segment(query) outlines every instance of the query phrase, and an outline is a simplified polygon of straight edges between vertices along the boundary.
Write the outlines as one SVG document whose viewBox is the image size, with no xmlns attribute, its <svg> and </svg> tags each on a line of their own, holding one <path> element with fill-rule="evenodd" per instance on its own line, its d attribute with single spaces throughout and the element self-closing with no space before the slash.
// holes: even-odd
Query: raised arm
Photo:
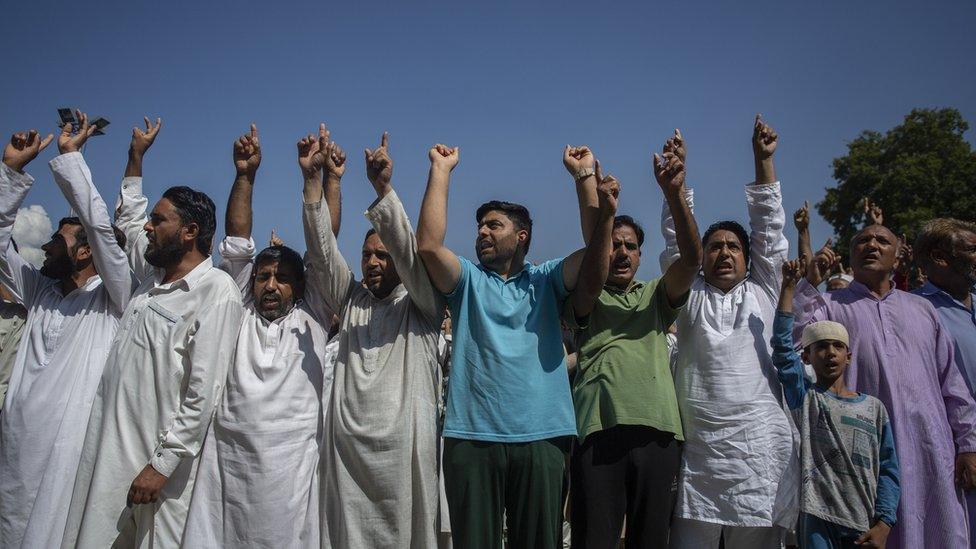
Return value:
<svg viewBox="0 0 976 549">
<path fill-rule="evenodd" d="M 662 273 L 666 273 L 672 264 L 680 259 L 681 255 L 675 225 L 675 220 L 672 214 L 671 205 L 666 196 L 662 202 L 661 225 L 662 235 L 666 244 L 659 257 L 659 262 Z M 665 155 L 670 154 L 677 157 L 682 165 L 686 163 L 686 149 L 684 141 L 679 129 L 675 129 L 673 136 L 666 141 L 664 148 Z M 685 185 L 682 192 L 682 198 L 692 216 L 694 211 L 694 195 L 693 190 Z"/>
<path fill-rule="evenodd" d="M 152 145 L 161 127 L 161 119 L 157 118 L 155 124 L 151 123 L 148 117 L 144 117 L 145 130 L 134 126 L 125 171 L 116 205 L 116 225 L 126 236 L 126 252 L 131 268 L 138 280 L 143 280 L 153 275 L 155 269 L 145 260 L 144 256 L 148 243 L 144 229 L 147 218 L 148 200 L 143 193 L 143 160 L 146 153 Z"/>
<path fill-rule="evenodd" d="M 346 155 L 342 148 L 334 141 L 330 141 L 331 148 L 326 156 L 323 169 L 324 175 L 324 196 L 330 215 L 332 232 L 337 238 L 341 227 L 341 181 L 346 169 Z M 320 131 L 324 130 L 327 136 L 329 132 L 322 123 Z"/>
<path fill-rule="evenodd" d="M 688 204 L 685 199 L 685 188 L 684 143 L 679 130 L 676 129 L 674 136 L 665 147 L 663 156 L 654 155 L 653 164 L 654 176 L 662 191 L 671 215 L 679 257 L 669 265 L 663 277 L 669 303 L 673 308 L 683 304 L 684 299 L 701 267 L 702 257 L 702 246 L 696 221 Z M 681 149 L 680 154 L 674 150 L 678 145 Z"/>
<path fill-rule="evenodd" d="M 339 251 L 334 232 L 330 212 L 323 199 L 322 171 L 328 156 L 337 155 L 342 151 L 333 143 L 329 142 L 329 131 L 321 123 L 317 137 L 310 134 L 298 142 L 298 159 L 304 182 L 303 193 L 303 222 L 307 251 L 306 262 L 308 266 L 306 273 L 308 281 L 324 300 L 327 307 L 341 316 L 342 312 L 355 283 L 354 278 L 345 260 Z M 336 156 L 332 161 L 338 161 L 340 157 Z"/>
<path fill-rule="evenodd" d="M 440 327 L 446 305 L 443 296 L 434 288 L 419 254 L 416 239 L 405 211 L 387 176 L 392 174 L 392 160 L 389 156 L 387 141 L 381 148 L 373 152 L 372 159 L 367 159 L 368 164 L 367 173 L 378 197 L 366 214 L 391 257 L 401 280 L 407 290 L 410 300 L 430 322 L 432 327 Z M 459 162 L 457 149 L 438 144 L 429 150 L 430 164 L 440 163 L 447 164 L 444 168 L 449 171 Z M 390 170 L 373 169 L 378 164 L 385 164 Z"/>
<path fill-rule="evenodd" d="M 599 210 L 599 200 L 597 194 L 597 179 L 595 175 L 595 158 L 591 150 L 586 145 L 574 147 L 567 145 L 563 153 L 563 163 L 575 182 L 579 207 L 581 229 L 584 243 L 588 242 L 600 217 Z"/>
<path fill-rule="evenodd" d="M 459 147 L 454 147 L 450 152 L 447 162 L 434 162 L 433 150 L 431 154 L 431 166 L 417 230 L 417 241 L 420 256 L 432 283 L 442 294 L 449 294 L 456 288 L 461 276 L 461 266 L 458 257 L 443 244 L 446 232 L 448 191 L 450 182 L 450 173 L 459 161 Z M 440 151 L 436 153 L 444 157 Z"/>
<path fill-rule="evenodd" d="M 805 201 L 803 207 L 797 210 L 793 215 L 794 224 L 798 233 L 798 247 L 799 257 L 812 262 L 813 254 L 811 240 L 809 229 L 809 202 Z"/>
<path fill-rule="evenodd" d="M 14 133 L 4 149 L 2 163 L 0 167 L 0 281 L 8 288 L 19 303 L 28 307 L 32 304 L 38 284 L 44 279 L 38 269 L 22 258 L 12 245 L 12 231 L 18 210 L 34 182 L 32 177 L 24 172 L 24 168 L 54 139 L 52 134 L 41 140 L 36 129 L 29 132 Z"/>
<path fill-rule="evenodd" d="M 91 249 L 92 260 L 117 314 L 121 316 L 127 305 L 136 284 L 128 263 L 127 257 L 116 237 L 106 205 L 96 189 L 89 169 L 79 150 L 94 127 L 88 125 L 87 116 L 81 112 L 80 117 L 81 127 L 76 135 L 71 135 L 71 124 L 66 124 L 58 140 L 58 147 L 61 155 L 52 160 L 50 164 L 55 180 L 72 209 L 77 213 Z"/>
<path fill-rule="evenodd" d="M 227 236 L 251 239 L 252 234 L 253 217 L 252 204 L 253 189 L 257 171 L 260 165 L 262 156 L 258 132 L 256 125 L 252 123 L 248 134 L 244 134 L 233 143 L 233 156 L 236 174 L 230 193 L 225 218 L 225 228 Z"/>
<path fill-rule="evenodd" d="M 790 245 L 784 234 L 785 217 L 780 186 L 776 178 L 773 156 L 777 146 L 778 134 L 757 115 L 754 127 L 752 141 L 756 171 L 756 179 L 753 185 L 747 186 L 746 193 L 751 233 L 750 240 L 750 276 L 770 293 L 774 297 L 780 286 L 781 266 L 786 261 Z"/>
<path fill-rule="evenodd" d="M 598 210 L 592 233 L 587 242 L 581 264 L 578 268 L 578 279 L 571 297 L 571 302 L 574 319 L 568 319 L 579 323 L 590 315 L 601 293 L 609 275 L 610 263 L 613 247 L 612 237 L 614 220 L 617 210 L 620 188 L 619 182 L 612 176 L 603 178 L 599 162 L 596 162 L 594 179 L 598 182 L 595 189 L 598 202 Z M 580 206 L 581 216 L 584 214 L 582 202 Z"/>
</svg>

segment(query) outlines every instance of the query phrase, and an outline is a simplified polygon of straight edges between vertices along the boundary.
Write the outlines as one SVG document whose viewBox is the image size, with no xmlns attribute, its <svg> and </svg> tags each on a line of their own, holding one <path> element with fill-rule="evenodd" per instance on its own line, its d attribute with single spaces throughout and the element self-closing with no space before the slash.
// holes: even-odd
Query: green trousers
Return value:
<svg viewBox="0 0 976 549">
<path fill-rule="evenodd" d="M 562 545 L 564 474 L 572 438 L 563 437 L 524 443 L 500 443 L 446 438 L 444 442 L 443 465 L 454 547 L 458 549 L 501 549 L 503 528 L 507 525 L 508 548 L 513 549 L 559 549 Z"/>
</svg>

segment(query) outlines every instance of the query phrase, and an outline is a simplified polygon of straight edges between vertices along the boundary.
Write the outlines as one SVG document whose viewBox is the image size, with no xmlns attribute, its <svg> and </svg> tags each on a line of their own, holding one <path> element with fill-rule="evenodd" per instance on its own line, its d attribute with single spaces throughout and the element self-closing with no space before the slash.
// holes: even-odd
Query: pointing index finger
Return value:
<svg viewBox="0 0 976 549">
<path fill-rule="evenodd" d="M 384 148 L 388 147 L 388 132 L 384 131 L 381 138 L 381 142 L 380 146 Z"/>
</svg>

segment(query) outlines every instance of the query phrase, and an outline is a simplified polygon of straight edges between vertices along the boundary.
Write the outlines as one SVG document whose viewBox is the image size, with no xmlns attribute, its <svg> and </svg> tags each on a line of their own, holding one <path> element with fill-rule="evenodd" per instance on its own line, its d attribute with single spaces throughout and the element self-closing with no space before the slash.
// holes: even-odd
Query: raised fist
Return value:
<svg viewBox="0 0 976 549">
<path fill-rule="evenodd" d="M 757 160 L 762 160 L 767 159 L 773 155 L 776 149 L 778 140 L 778 134 L 767 124 L 763 121 L 760 114 L 756 115 L 752 140 L 754 154 Z"/>
<path fill-rule="evenodd" d="M 595 158 L 590 148 L 585 145 L 574 147 L 566 144 L 563 156 L 563 163 L 567 170 L 574 179 L 578 179 L 578 174 L 584 170 L 594 169 L 595 163 Z"/>
<path fill-rule="evenodd" d="M 22 172 L 24 168 L 30 162 L 45 148 L 50 144 L 54 136 L 50 134 L 42 140 L 39 137 L 37 130 L 32 129 L 28 132 L 22 132 L 13 134 L 3 153 L 3 163 L 15 171 Z"/>
<path fill-rule="evenodd" d="M 429 151 L 429 157 L 432 168 L 441 168 L 451 171 L 456 167 L 459 162 L 459 147 L 450 148 L 442 144 L 435 144 Z"/>
<path fill-rule="evenodd" d="M 87 140 L 98 128 L 93 125 L 89 125 L 87 114 L 83 113 L 79 110 L 76 110 L 76 117 L 81 125 L 76 134 L 72 135 L 73 127 L 71 123 L 68 123 L 63 126 L 62 131 L 58 138 L 58 147 L 61 154 L 79 151 Z"/>
<path fill-rule="evenodd" d="M 250 132 L 241 136 L 234 144 L 233 153 L 235 168 L 238 176 L 248 176 L 253 178 L 261 162 L 261 150 L 256 126 L 252 123 L 250 127 Z"/>
</svg>

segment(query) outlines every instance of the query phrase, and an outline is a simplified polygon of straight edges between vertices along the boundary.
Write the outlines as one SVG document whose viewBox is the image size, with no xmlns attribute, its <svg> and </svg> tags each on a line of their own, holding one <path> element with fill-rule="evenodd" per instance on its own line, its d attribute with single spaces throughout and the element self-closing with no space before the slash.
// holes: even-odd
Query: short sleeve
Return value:
<svg viewBox="0 0 976 549">
<path fill-rule="evenodd" d="M 563 273 L 563 266 L 566 258 L 561 258 L 548 261 L 537 267 L 537 272 L 546 277 L 548 284 L 553 290 L 558 299 L 564 299 L 569 293 L 566 288 Z"/>
<path fill-rule="evenodd" d="M 471 275 L 471 271 L 476 268 L 470 260 L 459 256 L 460 272 L 459 278 L 456 287 L 449 293 L 444 295 L 451 307 L 455 306 L 464 294 L 466 288 L 469 283 Z"/>
<path fill-rule="evenodd" d="M 690 294 L 690 289 L 682 296 L 680 304 L 676 307 L 672 306 L 668 297 L 665 279 L 662 277 L 653 282 L 655 285 L 649 300 L 653 305 L 654 309 L 658 315 L 661 327 L 665 330 L 676 321 L 681 309 L 687 305 Z"/>
</svg>

